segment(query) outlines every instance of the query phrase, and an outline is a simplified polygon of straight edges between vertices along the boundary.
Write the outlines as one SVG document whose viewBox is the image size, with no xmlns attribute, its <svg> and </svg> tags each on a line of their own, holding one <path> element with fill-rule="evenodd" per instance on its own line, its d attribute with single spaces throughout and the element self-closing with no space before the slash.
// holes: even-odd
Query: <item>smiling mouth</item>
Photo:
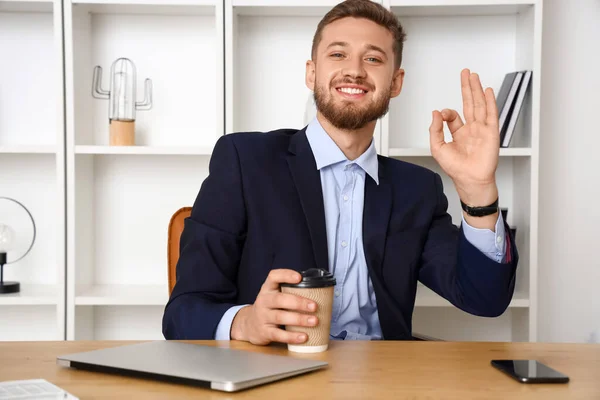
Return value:
<svg viewBox="0 0 600 400">
<path fill-rule="evenodd" d="M 369 93 L 369 87 L 361 84 L 348 82 L 344 82 L 337 86 L 336 84 L 335 88 L 339 96 L 343 99 L 351 101 L 359 101 L 366 98 L 367 93 Z"/>
<path fill-rule="evenodd" d="M 343 93 L 354 95 L 364 94 L 368 92 L 367 91 L 359 88 L 341 87 L 340 87 L 336 89 L 336 90 Z"/>
</svg>

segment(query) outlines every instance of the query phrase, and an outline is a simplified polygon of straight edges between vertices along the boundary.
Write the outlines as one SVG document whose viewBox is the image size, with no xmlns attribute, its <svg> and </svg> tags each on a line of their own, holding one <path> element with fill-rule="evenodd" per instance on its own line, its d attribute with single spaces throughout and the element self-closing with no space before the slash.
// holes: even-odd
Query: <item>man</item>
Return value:
<svg viewBox="0 0 600 400">
<path fill-rule="evenodd" d="M 165 310 L 162 329 L 166 339 L 235 339 L 263 345 L 273 341 L 296 344 L 306 341 L 306 335 L 281 329 L 282 325 L 311 326 L 320 323 L 310 312 L 317 306 L 310 300 L 279 292 L 279 284 L 300 282 L 300 271 L 315 267 L 333 271 L 337 281 L 331 325 L 331 337 L 341 339 L 411 339 L 413 308 L 418 280 L 469 314 L 492 317 L 503 313 L 512 298 L 518 257 L 513 240 L 497 209 L 498 191 L 495 180 L 499 151 L 498 114 L 492 89 L 483 90 L 477 75 L 463 69 L 461 77 L 465 123 L 455 110 L 433 111 L 429 142 L 433 156 L 452 179 L 465 209 L 460 229 L 452 224 L 439 175 L 427 169 L 397 160 L 377 156 L 372 137 L 377 119 L 386 114 L 390 99 L 399 95 L 405 72 L 400 68 L 405 34 L 395 16 L 381 6 L 366 0 L 349 0 L 337 5 L 321 21 L 314 36 L 311 60 L 306 63 L 306 84 L 314 93 L 318 114 L 305 129 L 225 135 L 215 145 L 208 178 L 204 181 L 182 234 L 176 284 Z M 453 142 L 445 143 L 443 133 L 444 120 L 453 135 Z"/>
</svg>

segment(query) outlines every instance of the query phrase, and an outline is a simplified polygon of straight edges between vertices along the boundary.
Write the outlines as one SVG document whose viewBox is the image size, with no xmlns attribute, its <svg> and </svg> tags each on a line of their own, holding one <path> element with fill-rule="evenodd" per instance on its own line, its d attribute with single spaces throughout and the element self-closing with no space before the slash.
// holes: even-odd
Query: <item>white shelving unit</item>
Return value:
<svg viewBox="0 0 600 400">
<path fill-rule="evenodd" d="M 177 1 L 65 1 L 65 32 L 67 91 L 67 158 L 68 242 L 67 339 L 162 338 L 161 319 L 168 298 L 167 277 L 167 228 L 170 217 L 179 207 L 191 205 L 208 171 L 209 156 L 218 137 L 224 133 L 223 36 L 223 5 L 221 0 Z M 95 65 L 102 65 L 104 87 L 108 87 L 110 66 L 119 57 L 130 58 L 136 66 L 138 99 L 143 99 L 143 80 L 150 77 L 153 84 L 153 106 L 151 110 L 136 112 L 136 146 L 109 146 L 108 102 L 92 98 L 92 76 Z"/>
<path fill-rule="evenodd" d="M 449 210 L 455 224 L 461 224 L 461 208 L 453 184 L 432 157 L 429 148 L 429 126 L 431 122 L 431 111 L 435 109 L 453 108 L 462 113 L 462 101 L 460 87 L 460 71 L 467 67 L 480 75 L 484 87 L 492 87 L 497 95 L 506 73 L 524 69 L 534 70 L 532 84 L 510 148 L 501 148 L 497 178 L 500 195 L 500 206 L 508 208 L 508 224 L 517 229 L 516 238 L 520 257 L 515 294 L 507 312 L 498 319 L 486 319 L 471 316 L 458 310 L 449 310 L 447 302 L 421 285 L 414 317 L 414 329 L 423 333 L 451 340 L 490 340 L 535 341 L 537 337 L 537 288 L 539 123 L 542 9 L 542 0 L 385 0 L 383 4 L 397 15 L 407 32 L 402 64 L 406 72 L 402 94 L 393 100 L 388 115 L 382 119 L 381 154 L 426 166 L 441 174 L 449 203 Z M 446 130 L 446 140 L 452 139 Z"/>
<path fill-rule="evenodd" d="M 2 57 L 0 64 L 0 196 L 13 198 L 27 207 L 35 220 L 37 232 L 36 241 L 30 253 L 18 263 L 5 266 L 5 280 L 15 280 L 21 283 L 20 293 L 0 295 L 0 340 L 62 340 L 65 336 L 65 241 L 63 79 L 61 1 L 2 1 L 0 5 L 0 53 Z M 21 237 L 16 238 L 19 250 L 25 250 L 33 232 L 24 212 L 4 201 L 0 201 L 0 221 L 11 225 Z M 45 68 L 39 68 L 41 59 Z"/>
<path fill-rule="evenodd" d="M 11 327 L 0 329 L 0 339 L 162 339 L 161 322 L 167 298 L 167 228 L 170 217 L 179 207 L 192 205 L 207 173 L 212 148 L 220 135 L 240 131 L 263 131 L 304 126 L 305 107 L 311 95 L 304 82 L 305 68 L 317 23 L 339 0 L 96 0 L 0 1 L 0 51 L 12 60 L 0 64 L 0 187 L 0 194 L 18 198 L 30 207 L 39 225 L 38 243 L 23 265 L 7 267 L 7 277 L 23 281 L 22 294 L 0 297 L 0 315 Z M 502 149 L 497 176 L 502 207 L 508 207 L 508 223 L 516 228 L 520 259 L 516 292 L 508 311 L 497 319 L 470 317 L 420 284 L 413 321 L 415 331 L 452 340 L 536 340 L 537 311 L 538 181 L 542 0 L 374 0 L 397 13 L 408 34 L 403 57 L 406 74 L 402 95 L 392 101 L 390 111 L 377 125 L 375 139 L 379 153 L 425 166 L 441 173 L 454 222 L 459 225 L 462 215 L 454 188 L 430 154 L 428 129 L 433 109 L 454 108 L 462 112 L 459 71 L 465 67 L 479 73 L 483 83 L 498 92 L 505 74 L 518 69 L 532 69 L 532 86 L 511 147 Z M 95 65 L 103 66 L 103 88 L 108 88 L 111 63 L 121 56 L 131 59 L 137 67 L 137 96 L 142 99 L 144 78 L 153 80 L 153 109 L 136 113 L 136 146 L 124 147 L 109 146 L 108 102 L 92 98 L 92 78 Z"/>
</svg>

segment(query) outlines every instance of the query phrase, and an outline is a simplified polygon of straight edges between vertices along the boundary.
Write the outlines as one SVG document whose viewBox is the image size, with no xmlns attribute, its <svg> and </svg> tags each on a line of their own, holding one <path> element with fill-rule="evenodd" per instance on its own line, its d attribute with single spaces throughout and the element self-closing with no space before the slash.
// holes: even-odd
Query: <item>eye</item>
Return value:
<svg viewBox="0 0 600 400">
<path fill-rule="evenodd" d="M 338 52 L 334 53 L 333 52 L 330 56 L 334 58 L 339 58 L 343 57 L 343 54 Z"/>
<path fill-rule="evenodd" d="M 367 61 L 372 62 L 379 63 L 383 62 L 381 60 L 375 57 L 369 57 L 368 56 Z"/>
</svg>

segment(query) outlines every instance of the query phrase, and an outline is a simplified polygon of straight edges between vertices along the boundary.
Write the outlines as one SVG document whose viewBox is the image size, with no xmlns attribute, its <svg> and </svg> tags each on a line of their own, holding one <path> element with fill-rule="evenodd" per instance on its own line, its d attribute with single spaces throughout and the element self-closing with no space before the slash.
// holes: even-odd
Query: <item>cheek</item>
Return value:
<svg viewBox="0 0 600 400">
<path fill-rule="evenodd" d="M 384 77 L 381 77 L 376 79 L 374 82 L 376 89 L 376 95 L 382 95 L 387 93 L 391 90 L 393 86 L 393 82 L 392 77 L 386 77 L 388 76 Z"/>
<path fill-rule="evenodd" d="M 339 67 L 334 68 L 330 66 L 326 65 L 322 65 L 321 67 L 316 69 L 315 74 L 316 83 L 320 85 L 329 87 L 333 81 L 337 79 L 340 75 Z"/>
</svg>

